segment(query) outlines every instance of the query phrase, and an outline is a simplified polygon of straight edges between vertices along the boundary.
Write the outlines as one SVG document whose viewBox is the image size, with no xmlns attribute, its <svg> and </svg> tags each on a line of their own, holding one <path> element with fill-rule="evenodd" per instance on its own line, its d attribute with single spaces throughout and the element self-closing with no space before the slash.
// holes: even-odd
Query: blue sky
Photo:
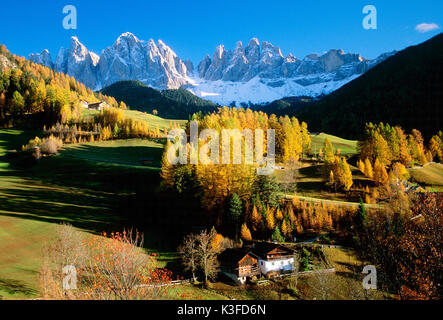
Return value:
<svg viewBox="0 0 443 320">
<path fill-rule="evenodd" d="M 8 1 L 2 5 L 2 17 L 0 21 L 0 43 L 4 44 L 14 53 L 24 56 L 48 48 L 54 59 L 61 46 L 69 47 L 69 38 L 75 34 L 89 49 L 99 54 L 106 47 L 112 45 L 120 34 L 129 31 L 141 39 L 161 39 L 173 49 L 183 59 L 190 59 L 197 64 L 207 53 L 212 55 L 217 44 L 223 44 L 228 48 L 234 49 L 236 42 L 240 40 L 246 43 L 253 37 L 257 37 L 261 41 L 268 41 L 280 47 L 284 55 L 291 53 L 301 58 L 311 53 L 321 53 L 329 49 L 343 49 L 347 52 L 357 52 L 368 58 L 374 58 L 381 53 L 420 43 L 441 32 L 443 24 L 443 1 L 433 0 L 402 0 L 376 1 L 364 0 L 335 1 L 281 0 L 277 1 L 265 0 L 223 0 L 219 1 L 201 0 L 178 1 L 174 0 L 153 1 L 149 0 L 128 0 L 124 1 L 106 0 L 47 0 L 39 1 Z M 78 30 L 65 30 L 62 25 L 63 15 L 62 10 L 64 5 L 76 5 L 78 16 Z M 366 30 L 362 28 L 363 7 L 370 4 L 377 8 L 378 26 L 377 30 Z M 418 32 L 415 28 L 420 23 L 436 23 L 439 29 L 423 33 Z"/>
</svg>

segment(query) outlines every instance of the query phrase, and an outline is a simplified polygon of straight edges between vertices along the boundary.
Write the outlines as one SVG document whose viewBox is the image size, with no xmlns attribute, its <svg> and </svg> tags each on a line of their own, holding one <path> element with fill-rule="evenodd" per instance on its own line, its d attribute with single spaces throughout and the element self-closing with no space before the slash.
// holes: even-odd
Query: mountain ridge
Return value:
<svg viewBox="0 0 443 320">
<path fill-rule="evenodd" d="M 329 93 L 333 91 L 364 73 L 396 52 L 386 53 L 373 60 L 368 60 L 355 53 L 346 53 L 340 49 L 333 49 L 322 55 L 312 54 L 300 59 L 291 54 L 284 57 L 279 48 L 266 41 L 261 42 L 256 38 L 251 39 L 245 48 L 240 40 L 233 51 L 225 49 L 224 45 L 218 45 L 212 57 L 207 55 L 195 69 L 191 61 L 182 59 L 160 39 L 156 42 L 152 39 L 146 41 L 140 40 L 129 31 L 119 37 L 112 46 L 105 48 L 99 56 L 86 48 L 77 37 L 72 37 L 69 49 L 61 48 L 54 63 L 48 49 L 39 54 L 30 54 L 29 59 L 34 62 L 42 64 L 72 76 L 94 90 L 98 90 L 123 80 L 138 80 L 156 89 L 177 89 L 183 87 L 199 97 L 207 99 L 219 104 L 264 103 L 288 96 L 316 96 Z"/>
</svg>

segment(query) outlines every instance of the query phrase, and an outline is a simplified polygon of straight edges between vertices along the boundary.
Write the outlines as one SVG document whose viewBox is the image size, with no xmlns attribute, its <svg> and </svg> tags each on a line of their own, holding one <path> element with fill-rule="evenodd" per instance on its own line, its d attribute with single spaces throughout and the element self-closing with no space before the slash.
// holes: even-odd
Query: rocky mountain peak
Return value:
<svg viewBox="0 0 443 320">
<path fill-rule="evenodd" d="M 121 80 L 140 80 L 151 86 L 159 89 L 178 88 L 189 83 L 188 74 L 194 70 L 191 62 L 184 63 L 177 54 L 160 39 L 157 43 L 152 39 L 146 42 L 138 39 L 134 34 L 127 32 L 119 36 L 113 45 L 104 49 L 100 56 L 88 50 L 77 37 L 71 37 L 69 49 L 61 48 L 57 57 L 55 66 L 52 62 L 49 53 L 45 51 L 40 54 L 29 55 L 32 61 L 54 68 L 57 71 L 69 74 L 92 89 L 100 89 Z"/>
<path fill-rule="evenodd" d="M 216 47 L 216 50 L 214 56 L 214 60 L 221 60 L 226 56 L 227 52 L 226 53 L 224 45 L 220 45 Z"/>
<path fill-rule="evenodd" d="M 28 58 L 30 61 L 52 68 L 54 68 L 54 64 L 51 56 L 49 50 L 45 49 L 39 54 L 30 54 Z"/>
<path fill-rule="evenodd" d="M 291 53 L 289 53 L 289 55 L 285 58 L 285 62 L 288 63 L 294 63 L 298 61 L 297 57 L 295 56 Z"/>
<path fill-rule="evenodd" d="M 346 53 L 341 49 L 332 49 L 321 55 L 315 54 L 308 55 L 302 60 L 291 54 L 284 57 L 280 48 L 267 41 L 260 42 L 257 38 L 252 38 L 245 47 L 238 41 L 233 52 L 229 51 L 221 44 L 216 49 L 212 59 L 207 55 L 200 63 L 198 68 L 199 82 L 194 92 L 204 92 L 204 96 L 211 92 L 210 98 L 216 103 L 229 104 L 233 101 L 259 103 L 279 99 L 283 97 L 301 95 L 315 96 L 329 93 L 362 74 L 391 55 L 380 57 L 374 60 L 367 60 L 358 54 Z M 219 81 L 225 81 L 222 86 Z"/>
<path fill-rule="evenodd" d="M 255 47 L 253 46 L 257 47 L 260 46 L 260 43 L 258 38 L 253 38 L 249 41 L 248 46 L 249 47 Z"/>
<path fill-rule="evenodd" d="M 140 40 L 133 33 L 127 32 L 119 36 L 114 44 L 104 49 L 100 56 L 88 50 L 77 37 L 71 37 L 69 49 L 61 48 L 54 64 L 47 50 L 29 56 L 30 60 L 53 68 L 57 71 L 69 74 L 92 89 L 100 89 L 122 80 L 139 80 L 152 87 L 159 89 L 174 89 L 185 86 L 194 93 L 202 92 L 202 96 L 208 96 L 215 102 L 228 104 L 234 100 L 244 102 L 262 102 L 274 100 L 287 96 L 306 95 L 314 96 L 327 93 L 352 80 L 395 53 L 384 54 L 374 60 L 368 60 L 355 53 L 346 53 L 341 49 L 332 49 L 320 55 L 312 54 L 300 59 L 291 54 L 284 57 L 280 48 L 267 41 L 260 42 L 257 38 L 252 38 L 245 47 L 239 40 L 232 51 L 221 44 L 217 46 L 212 56 L 207 54 L 197 67 L 196 78 L 192 79 L 194 67 L 191 61 L 184 61 L 162 40 L 155 41 L 151 38 L 147 41 Z"/>
<path fill-rule="evenodd" d="M 116 41 L 116 43 L 118 43 L 122 41 L 126 41 L 131 43 L 135 43 L 140 41 L 139 40 L 135 35 L 130 32 L 126 32 L 119 36 L 119 37 Z"/>
</svg>

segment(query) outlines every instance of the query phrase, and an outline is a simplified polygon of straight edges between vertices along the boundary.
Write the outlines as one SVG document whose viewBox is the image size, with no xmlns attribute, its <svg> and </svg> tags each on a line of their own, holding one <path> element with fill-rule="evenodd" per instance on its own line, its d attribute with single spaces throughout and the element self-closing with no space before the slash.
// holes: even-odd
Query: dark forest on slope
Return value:
<svg viewBox="0 0 443 320">
<path fill-rule="evenodd" d="M 156 109 L 159 116 L 172 119 L 188 119 L 190 115 L 199 111 L 208 112 L 215 111 L 218 106 L 212 102 L 199 98 L 188 91 L 184 89 L 158 91 L 146 85 L 139 81 L 121 81 L 101 90 L 101 93 L 114 97 L 119 101 L 124 101 L 131 109 L 151 113 Z"/>
<path fill-rule="evenodd" d="M 419 45 L 407 48 L 370 70 L 365 74 L 314 104 L 292 112 L 302 120 L 308 123 L 311 131 L 322 131 L 348 138 L 360 138 L 361 130 L 367 122 L 382 122 L 402 126 L 405 130 L 418 129 L 428 138 L 437 131 L 441 129 L 443 84 L 443 33 Z"/>
</svg>

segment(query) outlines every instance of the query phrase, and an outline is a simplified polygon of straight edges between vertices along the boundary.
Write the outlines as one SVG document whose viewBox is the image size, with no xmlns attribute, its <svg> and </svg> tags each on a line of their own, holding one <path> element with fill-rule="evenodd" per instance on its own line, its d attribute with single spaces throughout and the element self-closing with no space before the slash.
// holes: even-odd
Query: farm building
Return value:
<svg viewBox="0 0 443 320">
<path fill-rule="evenodd" d="M 220 271 L 225 275 L 234 280 L 237 284 L 241 285 L 246 283 L 248 279 L 258 275 L 263 275 L 269 277 L 294 272 L 295 267 L 294 250 L 278 244 L 266 242 L 255 243 L 250 249 L 227 249 L 219 256 L 220 266 Z"/>
<path fill-rule="evenodd" d="M 89 110 L 96 110 L 100 111 L 104 109 L 104 108 L 111 107 L 105 102 L 101 102 L 97 103 L 89 104 L 88 107 Z"/>
<path fill-rule="evenodd" d="M 254 255 L 254 254 L 243 249 L 234 248 L 225 250 L 219 257 L 220 265 L 220 271 L 225 275 L 236 282 L 238 285 L 242 285 L 246 283 L 248 279 L 249 279 L 260 274 L 260 270 L 258 266 L 258 257 Z"/>
<path fill-rule="evenodd" d="M 273 274 L 292 273 L 294 270 L 294 250 L 278 244 L 266 242 L 255 243 L 252 251 L 255 255 L 259 257 L 258 264 L 262 274 L 268 276 Z"/>
<path fill-rule="evenodd" d="M 86 108 L 84 109 L 88 109 L 89 107 L 89 106 L 88 102 L 87 102 L 83 100 L 82 99 L 79 103 L 81 107 Z"/>
</svg>

